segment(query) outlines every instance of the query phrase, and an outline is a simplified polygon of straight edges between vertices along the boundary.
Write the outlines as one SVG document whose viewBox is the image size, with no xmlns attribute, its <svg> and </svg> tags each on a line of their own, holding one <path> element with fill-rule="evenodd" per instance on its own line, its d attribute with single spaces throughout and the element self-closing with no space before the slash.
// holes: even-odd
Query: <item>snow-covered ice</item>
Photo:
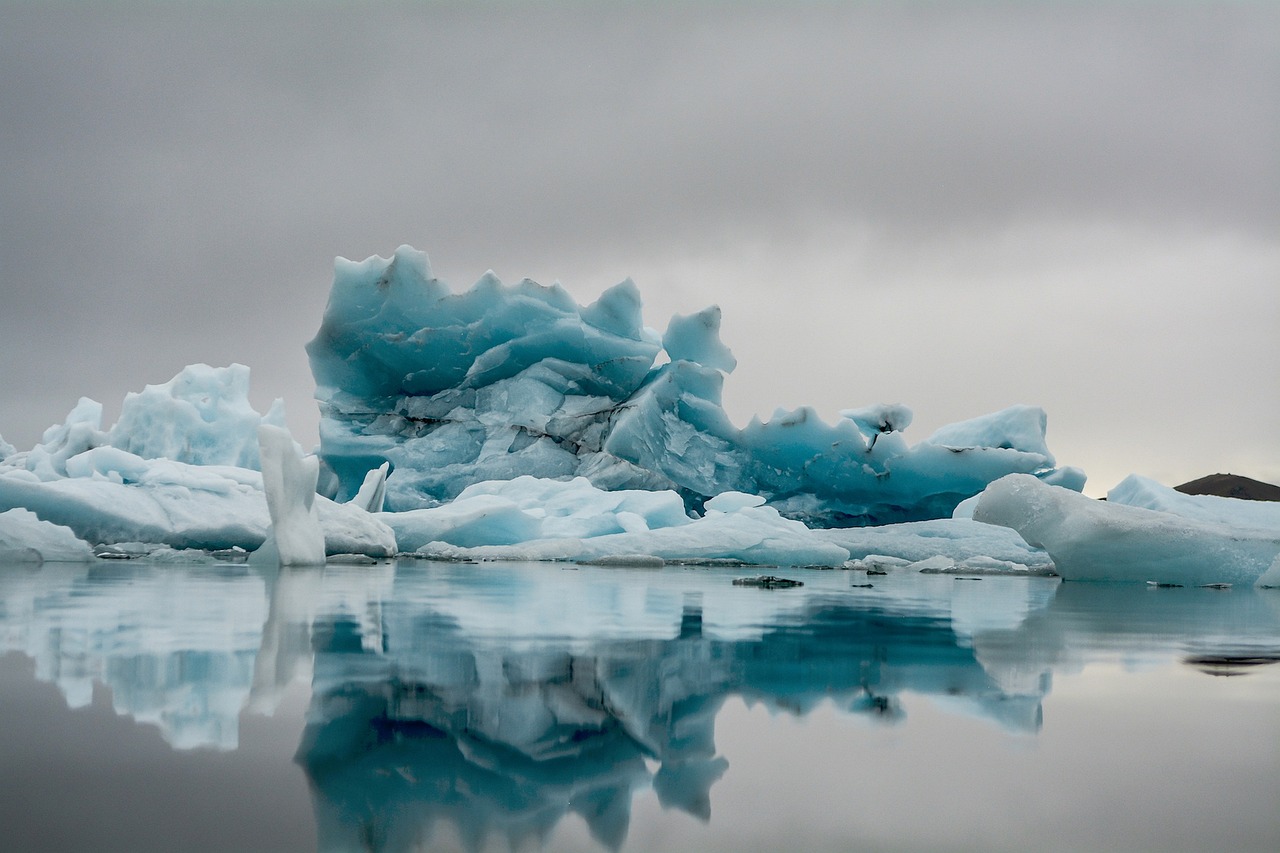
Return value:
<svg viewBox="0 0 1280 853">
<path fill-rule="evenodd" d="M 973 515 L 977 521 L 1013 528 L 1030 544 L 1048 551 L 1059 575 L 1066 580 L 1133 581 L 1181 585 L 1254 584 L 1280 555 L 1280 529 L 1250 528 L 1144 508 L 1094 500 L 1067 489 L 1043 483 L 1034 477 L 1011 475 L 992 483 L 982 494 Z"/>
</svg>

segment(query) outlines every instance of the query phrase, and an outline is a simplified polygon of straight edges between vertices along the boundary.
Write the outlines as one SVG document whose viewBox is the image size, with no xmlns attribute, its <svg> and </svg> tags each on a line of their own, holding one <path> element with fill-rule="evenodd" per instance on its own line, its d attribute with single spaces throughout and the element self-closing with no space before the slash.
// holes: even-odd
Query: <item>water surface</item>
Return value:
<svg viewBox="0 0 1280 853">
<path fill-rule="evenodd" d="M 447 564 L 408 561 L 263 573 L 240 565 L 177 566 L 114 562 L 88 566 L 0 567 L 0 819 L 7 849 L 20 850 L 826 850 L 1280 850 L 1280 622 L 1280 591 L 1185 589 L 1061 583 L 1053 579 L 794 571 L 803 588 L 764 591 L 731 584 L 751 570 L 668 567 L 659 571 L 546 564 Z"/>
</svg>

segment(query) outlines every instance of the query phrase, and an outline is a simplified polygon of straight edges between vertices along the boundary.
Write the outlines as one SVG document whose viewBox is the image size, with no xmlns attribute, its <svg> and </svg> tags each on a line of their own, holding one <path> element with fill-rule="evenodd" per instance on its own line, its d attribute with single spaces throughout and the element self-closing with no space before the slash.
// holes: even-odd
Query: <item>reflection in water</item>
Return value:
<svg viewBox="0 0 1280 853">
<path fill-rule="evenodd" d="M 0 633 L 5 651 L 18 650 L 36 660 L 37 678 L 55 683 L 73 708 L 88 703 L 94 679 L 111 687 L 115 711 L 155 725 L 175 748 L 235 748 L 239 711 L 271 712 L 290 683 L 310 677 L 313 697 L 297 759 L 310 781 L 323 849 L 406 849 L 446 822 L 474 849 L 496 834 L 516 846 L 545 840 L 566 814 L 579 814 L 601 845 L 617 849 L 627 836 L 634 792 L 651 787 L 663 807 L 710 819 L 713 787 L 730 765 L 715 745 L 715 715 L 730 696 L 802 716 L 823 702 L 887 724 L 905 719 L 903 694 L 926 695 L 1017 732 L 1037 732 L 1052 676 L 1103 659 L 1135 664 L 1180 658 L 1205 671 L 1246 671 L 1280 652 L 1280 595 L 1254 590 L 1155 589 L 1008 578 L 963 582 L 945 576 L 889 575 L 868 588 L 851 588 L 848 572 L 807 572 L 804 588 L 774 592 L 732 586 L 733 571 L 715 570 L 632 571 L 587 567 L 388 564 L 263 572 L 242 566 L 180 567 L 113 563 L 86 567 L 5 568 L 0 574 Z"/>
</svg>

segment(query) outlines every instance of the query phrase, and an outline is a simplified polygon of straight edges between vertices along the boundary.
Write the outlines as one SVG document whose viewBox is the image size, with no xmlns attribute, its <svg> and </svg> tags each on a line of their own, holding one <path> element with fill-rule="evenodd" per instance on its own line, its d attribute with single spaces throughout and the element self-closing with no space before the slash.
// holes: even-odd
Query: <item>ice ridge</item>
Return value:
<svg viewBox="0 0 1280 853">
<path fill-rule="evenodd" d="M 762 496 L 785 517 L 822 527 L 868 525 L 949 517 L 957 504 L 1008 473 L 1029 473 L 1079 490 L 1085 479 L 1077 469 L 1059 468 L 1045 443 L 1045 414 L 1039 409 L 1022 405 L 946 428 L 911 447 L 902 436 L 911 411 L 900 405 L 853 408 L 831 425 L 806 406 L 737 428 L 721 406 L 722 383 L 737 361 L 721 340 L 718 307 L 673 319 L 662 336 L 642 323 L 640 293 L 629 279 L 607 290 L 592 304 L 580 307 L 559 284 L 544 286 L 527 279 L 508 286 L 489 272 L 468 290 L 457 294 L 432 275 L 427 255 L 403 245 L 389 258 L 337 259 L 331 295 L 318 334 L 307 346 L 322 413 L 320 455 L 330 470 L 329 496 L 343 501 L 355 495 L 368 471 L 387 461 L 386 509 L 400 511 L 438 506 L 476 483 L 528 475 L 565 480 L 581 475 L 599 489 L 673 489 L 696 514 L 707 500 L 730 490 Z"/>
</svg>

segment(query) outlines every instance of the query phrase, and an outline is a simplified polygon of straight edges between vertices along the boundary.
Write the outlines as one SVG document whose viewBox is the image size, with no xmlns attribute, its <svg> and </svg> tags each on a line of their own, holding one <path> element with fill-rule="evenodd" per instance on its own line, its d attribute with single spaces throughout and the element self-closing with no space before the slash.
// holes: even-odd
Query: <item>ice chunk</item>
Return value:
<svg viewBox="0 0 1280 853">
<path fill-rule="evenodd" d="M 89 545 L 78 537 L 68 528 L 41 520 L 32 512 L 19 508 L 13 508 L 0 513 L 0 562 L 78 562 L 90 560 L 94 555 Z"/>
<path fill-rule="evenodd" d="M 368 512 L 378 513 L 383 511 L 386 479 L 390 464 L 385 462 L 377 468 L 370 471 L 367 475 L 355 497 L 349 502 Z"/>
<path fill-rule="evenodd" d="M 909 563 L 916 563 L 937 556 L 944 556 L 957 565 L 977 566 L 984 560 L 997 560 L 1010 570 L 1036 574 L 1047 574 L 1053 572 L 1054 565 L 1044 550 L 1031 546 L 1014 530 L 967 519 L 939 519 L 919 522 L 870 527 L 816 530 L 813 535 L 847 549 L 853 558 L 860 560 L 889 557 Z"/>
<path fill-rule="evenodd" d="M 338 480 L 335 498 L 350 499 L 369 470 L 389 461 L 385 506 L 392 511 L 429 509 L 480 482 L 528 475 L 553 479 L 588 478 L 597 488 L 673 490 L 697 513 L 704 502 L 728 491 L 760 495 L 783 515 L 817 526 L 851 526 L 949 517 L 957 504 L 1005 473 L 1022 472 L 1072 483 L 1080 478 L 1062 475 L 1044 442 L 1045 413 L 1025 405 L 947 428 L 912 448 L 902 436 L 911 412 L 899 403 L 850 410 L 833 426 L 805 406 L 737 429 L 721 406 L 722 385 L 735 360 L 719 338 L 720 312 L 715 308 L 672 320 L 660 340 L 641 322 L 639 292 L 626 280 L 583 309 L 558 285 L 543 287 L 527 279 L 509 287 L 489 273 L 467 291 L 454 294 L 432 275 L 425 255 L 402 245 L 391 258 L 336 262 L 333 288 L 320 330 L 308 346 L 321 409 L 321 455 Z"/>
<path fill-rule="evenodd" d="M 757 507 L 763 505 L 765 501 L 764 497 L 738 492 L 725 492 L 705 502 L 705 509 L 712 512 L 730 513 L 745 508 Z"/>
<path fill-rule="evenodd" d="M 524 477 L 513 480 L 481 483 L 469 487 L 452 502 L 435 508 L 383 514 L 379 517 L 394 529 L 400 549 L 429 556 L 459 558 L 596 561 L 615 558 L 656 557 L 666 561 L 734 561 L 772 565 L 841 565 L 849 556 L 846 549 L 817 537 L 801 523 L 783 518 L 756 495 L 727 494 L 708 503 L 708 516 L 695 520 L 685 515 L 683 502 L 676 493 L 635 490 L 602 491 L 583 478 L 564 482 Z"/>
<path fill-rule="evenodd" d="M 244 450 L 244 434 L 256 435 L 259 425 L 283 421 L 283 408 L 274 405 L 266 416 L 259 416 L 246 401 L 248 369 L 237 365 L 219 369 L 197 364 L 181 371 L 173 381 L 127 397 L 121 419 L 109 433 L 101 429 L 102 405 L 83 397 L 62 424 L 47 429 L 40 444 L 26 452 L 15 452 L 0 460 L 0 511 L 24 507 L 49 523 L 65 526 L 91 545 L 141 542 L 181 549 L 259 549 L 271 522 L 263 496 L 263 475 L 252 468 L 221 464 L 196 464 L 168 458 L 146 458 L 141 454 L 162 452 L 193 460 L 229 458 L 258 465 L 258 449 Z M 363 508 L 320 498 L 316 501 L 328 552 L 385 556 L 395 552 L 394 534 Z M 137 448 L 137 454 L 112 442 Z"/>
<path fill-rule="evenodd" d="M 903 404 L 877 404 L 869 406 L 839 411 L 841 417 L 853 421 L 868 439 L 875 440 L 883 433 L 904 431 L 913 420 L 913 411 Z"/>
<path fill-rule="evenodd" d="M 67 476 L 66 460 L 83 452 L 107 443 L 107 436 L 101 429 L 103 406 L 90 398 L 81 397 L 62 425 L 51 426 L 44 432 L 40 443 L 26 453 L 15 453 L 3 461 L 6 467 L 23 467 L 45 482 Z"/>
<path fill-rule="evenodd" d="M 1156 510 L 1190 518 L 1236 526 L 1280 531 L 1280 502 L 1247 500 L 1209 495 L 1192 495 L 1183 493 L 1137 474 L 1131 474 L 1108 493 L 1108 502 Z"/>
<path fill-rule="evenodd" d="M 953 448 L 996 448 L 1016 450 L 1051 457 L 1045 440 L 1047 416 L 1041 408 L 1023 405 L 1017 405 L 997 412 L 942 427 L 923 442 Z"/>
<path fill-rule="evenodd" d="M 167 383 L 146 386 L 143 391 L 126 395 L 119 419 L 109 432 L 109 444 L 144 458 L 165 458 L 196 465 L 227 465 L 256 469 L 258 465 L 258 425 L 265 423 L 284 426 L 282 401 L 278 400 L 265 417 L 254 410 L 248 400 L 250 369 L 240 363 L 216 368 L 202 363 L 186 367 Z"/>
<path fill-rule="evenodd" d="M 728 373 L 733 372 L 737 362 L 730 349 L 722 343 L 719 336 L 721 320 L 720 306 L 711 306 L 694 314 L 673 316 L 663 337 L 663 346 L 672 361 L 685 360 Z"/>
<path fill-rule="evenodd" d="M 683 501 L 675 493 L 634 490 L 605 491 L 596 488 L 584 477 L 565 482 L 522 476 L 513 480 L 484 482 L 468 487 L 453 501 L 440 507 L 384 514 L 379 517 L 396 531 L 397 543 L 402 551 L 414 551 L 434 541 L 465 547 L 511 545 L 542 539 L 577 539 L 687 524 L 692 520 L 685 514 Z"/>
<path fill-rule="evenodd" d="M 170 460 L 144 460 L 113 448 L 97 447 L 67 460 L 67 467 L 80 475 L 43 481 L 24 467 L 0 466 L 0 511 L 18 507 L 27 508 L 46 521 L 70 528 L 77 536 L 90 543 L 146 542 L 188 549 L 257 549 L 263 542 L 271 522 L 263 496 L 262 475 L 257 471 L 227 466 L 194 466 Z M 364 509 L 318 497 L 316 501 L 329 553 L 359 553 L 382 557 L 396 552 L 393 532 Z"/>
<path fill-rule="evenodd" d="M 264 489 L 271 521 L 270 546 L 280 566 L 323 564 L 325 557 L 325 540 L 315 503 L 319 464 L 318 457 L 301 455 L 287 429 L 262 424 L 258 429 Z"/>
<path fill-rule="evenodd" d="M 1011 527 L 1032 545 L 1046 549 L 1059 573 L 1066 580 L 1148 581 L 1184 585 L 1199 585 L 1212 583 L 1253 584 L 1270 566 L 1280 552 L 1280 531 L 1243 528 L 1146 509 L 1093 500 L 1070 490 L 1044 484 L 1035 477 L 1012 475 L 993 482 L 984 492 L 973 515 L 977 521 Z"/>
<path fill-rule="evenodd" d="M 15 447 L 4 440 L 3 436 L 0 434 L 0 463 L 4 462 L 9 457 L 17 452 Z"/>
</svg>

